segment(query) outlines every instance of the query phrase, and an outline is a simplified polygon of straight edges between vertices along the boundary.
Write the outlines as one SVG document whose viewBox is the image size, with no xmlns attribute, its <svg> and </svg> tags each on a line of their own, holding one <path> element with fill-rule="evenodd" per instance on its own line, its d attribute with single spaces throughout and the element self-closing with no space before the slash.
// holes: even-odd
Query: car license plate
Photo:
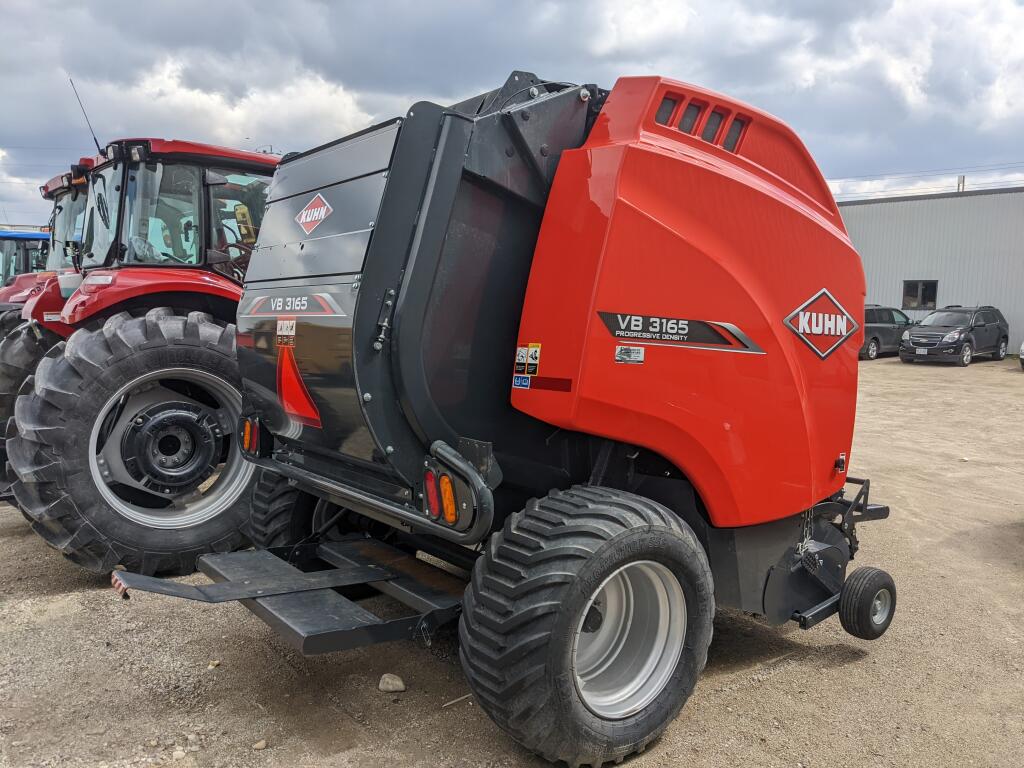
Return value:
<svg viewBox="0 0 1024 768">
<path fill-rule="evenodd" d="M 916 348 L 916 353 L 919 355 L 927 355 L 928 353 L 928 349 L 926 348 Z"/>
</svg>

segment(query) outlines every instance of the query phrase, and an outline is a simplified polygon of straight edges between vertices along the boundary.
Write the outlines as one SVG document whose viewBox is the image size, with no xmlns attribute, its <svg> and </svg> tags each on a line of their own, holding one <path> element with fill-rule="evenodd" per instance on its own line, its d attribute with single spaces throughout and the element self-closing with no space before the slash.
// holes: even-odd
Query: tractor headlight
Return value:
<svg viewBox="0 0 1024 768">
<path fill-rule="evenodd" d="M 909 340 L 910 336 L 910 334 L 909 330 L 905 330 L 902 335 L 902 340 L 905 341 Z"/>
<path fill-rule="evenodd" d="M 951 343 L 956 341 L 960 338 L 961 332 L 958 330 L 947 333 L 943 338 L 943 342 Z"/>
</svg>

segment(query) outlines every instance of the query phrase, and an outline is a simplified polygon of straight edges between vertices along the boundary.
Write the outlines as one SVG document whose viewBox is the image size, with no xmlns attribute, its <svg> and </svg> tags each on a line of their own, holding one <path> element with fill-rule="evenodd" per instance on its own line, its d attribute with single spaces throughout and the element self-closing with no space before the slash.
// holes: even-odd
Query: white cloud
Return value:
<svg viewBox="0 0 1024 768">
<path fill-rule="evenodd" d="M 24 175 L 16 173 L 10 162 L 10 153 L 0 148 L 0 226 L 15 224 L 31 224 L 38 225 L 45 224 L 48 218 L 50 205 L 41 199 L 38 189 L 41 182 Z"/>
<path fill-rule="evenodd" d="M 286 83 L 269 89 L 256 85 L 235 97 L 186 85 L 183 77 L 184 63 L 172 57 L 157 63 L 127 88 L 108 82 L 89 83 L 90 100 L 101 106 L 101 116 L 94 116 L 94 123 L 106 125 L 109 132 L 112 122 L 117 126 L 117 135 L 146 136 L 199 140 L 235 147 L 251 147 L 269 144 L 289 150 L 302 150 L 362 128 L 370 122 L 370 116 L 361 109 L 355 96 L 339 84 L 329 82 L 317 73 L 300 70 Z"/>
</svg>

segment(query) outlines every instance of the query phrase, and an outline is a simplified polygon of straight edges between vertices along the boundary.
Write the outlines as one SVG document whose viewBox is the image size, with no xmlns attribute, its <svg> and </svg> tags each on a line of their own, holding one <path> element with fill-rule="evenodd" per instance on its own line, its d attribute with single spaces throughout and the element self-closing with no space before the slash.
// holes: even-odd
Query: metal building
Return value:
<svg viewBox="0 0 1024 768">
<path fill-rule="evenodd" d="M 1024 339 L 1024 187 L 930 195 L 896 197 L 840 202 L 838 206 L 853 243 L 862 256 L 867 282 L 866 302 L 901 308 L 914 319 L 922 318 L 931 308 L 954 304 L 968 305 L 989 304 L 998 307 L 1010 323 L 1010 353 L 1016 353 Z"/>
</svg>

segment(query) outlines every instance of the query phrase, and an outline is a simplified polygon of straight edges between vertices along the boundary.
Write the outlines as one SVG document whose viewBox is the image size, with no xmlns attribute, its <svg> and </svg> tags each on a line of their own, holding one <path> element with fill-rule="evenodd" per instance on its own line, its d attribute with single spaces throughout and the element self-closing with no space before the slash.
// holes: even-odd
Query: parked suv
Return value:
<svg viewBox="0 0 1024 768">
<path fill-rule="evenodd" d="M 907 328 L 913 324 L 909 317 L 899 310 L 891 307 L 885 307 L 875 304 L 865 304 L 864 343 L 860 351 L 860 357 L 872 360 L 876 359 L 880 353 L 895 352 L 899 350 L 902 335 Z"/>
<path fill-rule="evenodd" d="M 904 331 L 899 350 L 900 360 L 908 363 L 917 360 L 932 360 L 955 362 L 961 366 L 968 366 L 976 354 L 988 354 L 998 361 L 1006 357 L 1009 334 L 1008 322 L 999 310 L 991 306 L 965 307 L 958 305 L 951 305 L 932 312 L 917 324 Z"/>
</svg>

